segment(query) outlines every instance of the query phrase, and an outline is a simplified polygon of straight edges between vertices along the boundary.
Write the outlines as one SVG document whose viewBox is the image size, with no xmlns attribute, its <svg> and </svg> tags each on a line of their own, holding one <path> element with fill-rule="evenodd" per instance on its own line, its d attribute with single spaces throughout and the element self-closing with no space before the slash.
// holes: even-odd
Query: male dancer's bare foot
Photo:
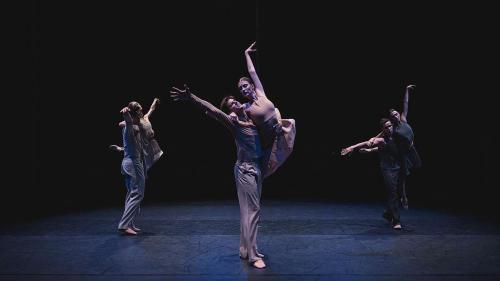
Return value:
<svg viewBox="0 0 500 281">
<path fill-rule="evenodd" d="M 124 150 L 123 147 L 121 147 L 117 145 L 110 145 L 109 148 L 110 149 L 117 152 L 122 152 Z"/>
<path fill-rule="evenodd" d="M 132 229 L 130 228 L 126 228 L 128 229 L 122 230 L 124 235 L 137 235 L 138 233 Z"/>
<path fill-rule="evenodd" d="M 402 229 L 401 223 L 400 225 L 399 223 L 395 225 L 394 224 L 393 229 L 400 230 Z"/>
<path fill-rule="evenodd" d="M 131 227 L 134 231 L 139 232 L 142 230 L 134 225 L 131 226 L 133 227 Z"/>
<path fill-rule="evenodd" d="M 266 267 L 266 265 L 263 260 L 258 260 L 253 263 L 251 264 L 255 267 L 259 269 L 262 269 Z"/>
</svg>

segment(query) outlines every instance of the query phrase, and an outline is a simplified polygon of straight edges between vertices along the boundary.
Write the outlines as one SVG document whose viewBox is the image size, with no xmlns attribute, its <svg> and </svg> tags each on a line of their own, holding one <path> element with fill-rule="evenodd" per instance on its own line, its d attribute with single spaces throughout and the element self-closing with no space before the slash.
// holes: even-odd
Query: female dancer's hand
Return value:
<svg viewBox="0 0 500 281">
<path fill-rule="evenodd" d="M 252 52 L 256 52 L 258 50 L 255 47 L 256 42 L 253 42 L 245 51 L 246 54 L 248 54 Z"/>
</svg>

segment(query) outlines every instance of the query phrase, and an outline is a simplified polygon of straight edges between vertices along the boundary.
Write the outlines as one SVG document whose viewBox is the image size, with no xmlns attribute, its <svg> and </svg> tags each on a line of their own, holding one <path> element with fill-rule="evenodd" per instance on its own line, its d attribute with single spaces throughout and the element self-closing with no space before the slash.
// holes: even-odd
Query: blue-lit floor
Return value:
<svg viewBox="0 0 500 281">
<path fill-rule="evenodd" d="M 135 223 L 143 230 L 141 235 L 134 237 L 121 236 L 116 229 L 122 210 L 118 208 L 97 210 L 51 217 L 0 227 L 0 280 L 186 280 L 190 281 L 209 280 L 408 280 L 500 280 L 500 225 L 470 216 L 464 216 L 425 209 L 411 209 L 400 214 L 406 230 L 394 231 L 381 216 L 384 206 L 380 204 L 348 204 L 317 202 L 271 201 L 263 200 L 258 244 L 268 266 L 265 270 L 254 269 L 238 257 L 239 235 L 239 209 L 236 201 L 174 203 L 162 205 L 144 205 Z"/>
</svg>

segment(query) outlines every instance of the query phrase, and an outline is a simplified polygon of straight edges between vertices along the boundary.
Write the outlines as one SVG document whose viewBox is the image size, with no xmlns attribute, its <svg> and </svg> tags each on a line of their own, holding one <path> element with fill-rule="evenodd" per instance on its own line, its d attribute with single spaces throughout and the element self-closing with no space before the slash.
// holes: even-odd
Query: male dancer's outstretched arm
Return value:
<svg viewBox="0 0 500 281">
<path fill-rule="evenodd" d="M 198 97 L 191 92 L 187 85 L 184 85 L 184 89 L 180 89 L 172 86 L 170 93 L 174 101 L 184 100 L 185 101 L 190 101 L 194 103 L 200 107 L 205 113 L 214 119 L 218 121 L 230 129 L 233 127 L 232 118 L 228 115 L 208 102 Z"/>
<path fill-rule="evenodd" d="M 378 146 L 385 144 L 385 142 L 384 138 L 372 138 L 372 139 L 350 146 L 341 150 L 341 155 L 346 155 L 351 153 L 355 150 L 357 149 L 368 148 L 378 148 Z M 364 152 L 370 152 L 365 150 Z"/>
</svg>

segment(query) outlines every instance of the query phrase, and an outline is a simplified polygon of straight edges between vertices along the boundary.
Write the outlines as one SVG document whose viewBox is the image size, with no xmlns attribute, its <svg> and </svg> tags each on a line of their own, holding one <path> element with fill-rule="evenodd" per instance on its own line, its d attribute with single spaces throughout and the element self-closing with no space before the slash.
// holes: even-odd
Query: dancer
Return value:
<svg viewBox="0 0 500 281">
<path fill-rule="evenodd" d="M 381 118 L 380 125 L 382 129 L 382 137 L 376 137 L 341 150 L 341 155 L 346 155 L 358 149 L 361 152 L 367 152 L 378 151 L 381 171 L 388 193 L 387 209 L 382 216 L 391 222 L 394 229 L 401 229 L 400 215 L 398 210 L 399 200 L 399 195 L 401 192 L 403 176 L 401 170 L 403 168 L 401 164 L 401 154 L 396 143 L 393 132 L 394 131 L 392 122 L 386 118 Z"/>
<path fill-rule="evenodd" d="M 414 140 L 414 134 L 412 129 L 407 120 L 409 100 L 410 93 L 413 93 L 415 89 L 415 85 L 409 84 L 406 89 L 403 101 L 403 110 L 401 114 L 396 109 L 389 109 L 389 118 L 393 125 L 394 137 L 402 156 L 401 169 L 402 174 L 401 177 L 401 203 L 404 209 L 408 209 L 408 200 L 406 192 L 406 179 L 410 172 L 410 171 L 421 167 L 422 163 L 419 155 L 415 147 Z M 378 138 L 383 134 L 379 133 Z"/>
<path fill-rule="evenodd" d="M 155 162 L 159 160 L 163 153 L 163 152 L 158 143 L 154 137 L 154 131 L 151 124 L 150 119 L 152 114 L 160 103 L 160 99 L 155 98 L 152 103 L 148 112 L 139 118 L 140 131 L 143 135 L 141 139 L 142 139 L 146 162 L 146 172 L 152 167 Z M 122 152 L 124 149 L 123 147 L 116 145 L 110 145 L 109 148 L 114 151 Z M 119 123 L 119 126 L 123 128 L 125 126 L 125 122 L 123 121 Z"/>
<path fill-rule="evenodd" d="M 257 128 L 262 142 L 264 155 L 263 160 L 264 173 L 266 177 L 275 172 L 285 161 L 292 152 L 296 133 L 295 124 L 295 119 L 282 119 L 279 111 L 267 97 L 261 82 L 249 54 L 258 50 L 254 48 L 256 43 L 255 42 L 245 50 L 245 57 L 249 74 L 251 78 L 245 77 L 240 78 L 238 84 L 238 88 L 241 94 L 248 102 L 244 104 L 245 111 L 248 116 L 253 122 Z M 277 142 L 278 144 L 273 152 L 273 145 Z"/>
<path fill-rule="evenodd" d="M 123 115 L 125 125 L 122 130 L 124 154 L 121 167 L 122 174 L 124 175 L 127 192 L 124 211 L 118 226 L 118 229 L 127 235 L 137 235 L 137 230 L 133 225 L 134 220 L 139 211 L 140 205 L 143 199 L 144 195 L 146 176 L 146 163 L 143 147 L 142 135 L 139 127 L 142 114 L 142 106 L 138 103 L 133 101 L 120 111 Z"/>
<path fill-rule="evenodd" d="M 261 163 L 262 153 L 260 139 L 256 128 L 252 121 L 246 114 L 243 106 L 232 96 L 225 97 L 222 101 L 221 108 L 227 109 L 230 113 L 229 115 L 218 109 L 210 103 L 199 98 L 191 92 L 185 84 L 184 89 L 180 89 L 173 87 L 170 92 L 172 97 L 175 101 L 180 100 L 188 100 L 200 107 L 208 115 L 221 123 L 230 130 L 235 140 L 237 151 L 237 159 L 234 168 L 234 174 L 240 208 L 240 246 L 239 253 L 241 258 L 246 259 L 255 267 L 260 269 L 266 266 L 263 260 L 263 256 L 257 250 L 257 229 L 260 213 L 260 204 L 263 176 L 261 169 Z"/>
</svg>

